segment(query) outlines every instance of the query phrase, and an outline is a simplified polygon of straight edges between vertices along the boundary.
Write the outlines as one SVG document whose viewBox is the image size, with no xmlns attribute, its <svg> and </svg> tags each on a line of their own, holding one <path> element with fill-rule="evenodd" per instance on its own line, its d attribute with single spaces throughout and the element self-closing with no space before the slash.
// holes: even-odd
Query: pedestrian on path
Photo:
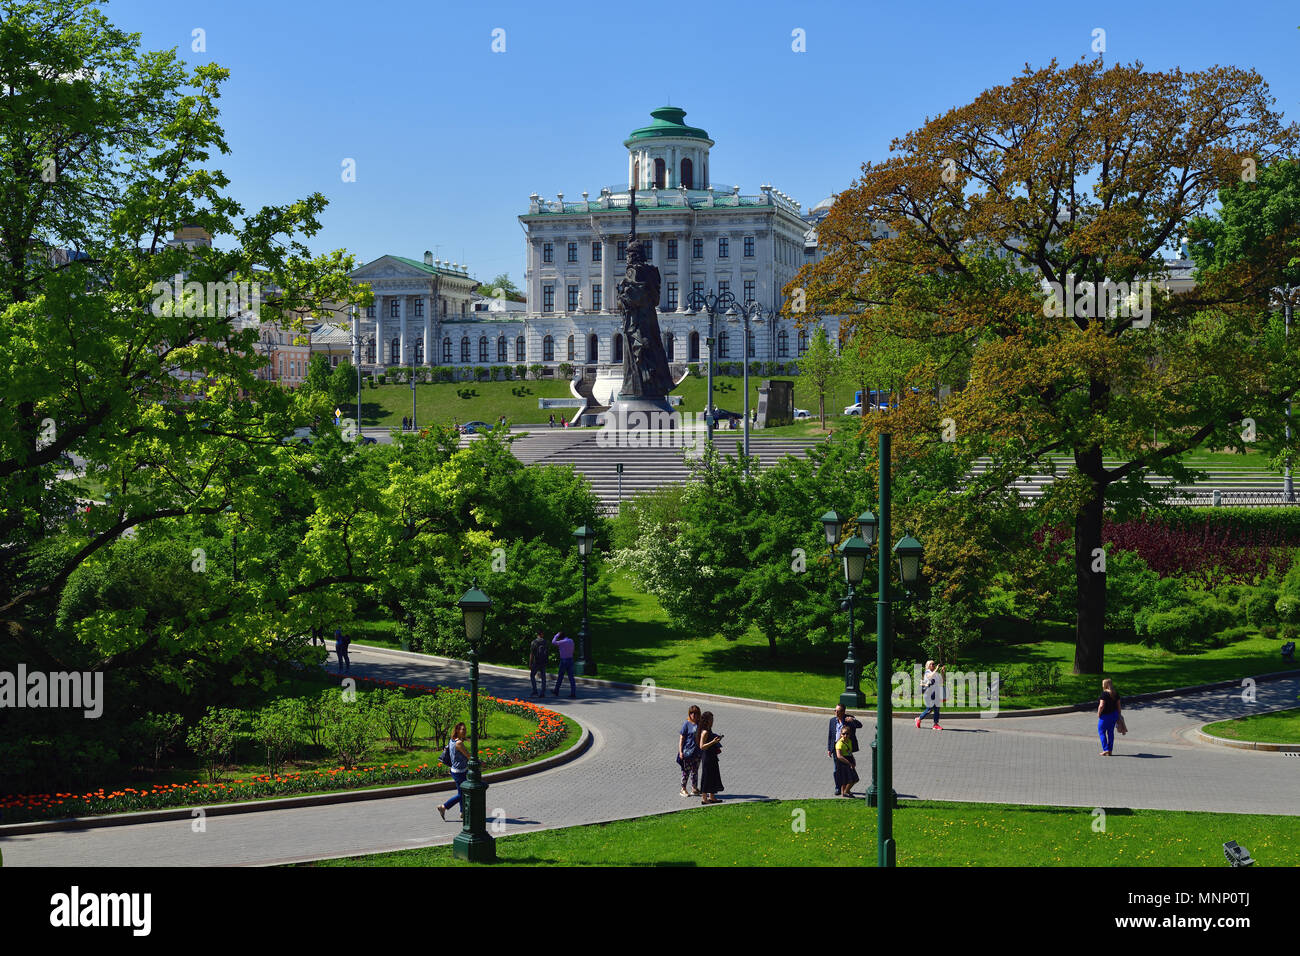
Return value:
<svg viewBox="0 0 1300 956">
<path fill-rule="evenodd" d="M 840 782 L 840 795 L 846 797 L 852 797 L 852 786 L 860 780 L 859 776 L 856 771 L 856 761 L 853 755 L 852 729 L 847 723 L 842 726 L 840 738 L 836 745 L 835 751 L 837 764 L 837 776 Z"/>
<path fill-rule="evenodd" d="M 679 743 L 678 763 L 682 770 L 680 796 L 685 797 L 690 795 L 701 796 L 699 785 L 699 771 L 701 760 L 699 745 L 701 711 L 697 705 L 691 705 L 688 709 L 688 715 L 680 730 Z M 688 795 L 687 786 L 689 776 L 693 792 Z"/>
<path fill-rule="evenodd" d="M 553 428 L 556 426 L 555 417 L 552 412 L 549 417 L 548 427 Z"/>
<path fill-rule="evenodd" d="M 469 755 L 464 745 L 466 733 L 466 725 L 462 722 L 456 724 L 447 746 L 448 764 L 451 776 L 456 785 L 456 794 L 452 799 L 436 807 L 444 821 L 447 810 L 461 804 L 462 798 L 461 788 L 467 776 Z M 464 814 L 462 804 L 462 821 Z"/>
<path fill-rule="evenodd" d="M 940 705 L 944 698 L 943 681 L 943 670 L 937 669 L 934 660 L 926 661 L 926 669 L 921 682 L 921 688 L 923 704 L 927 709 L 915 720 L 916 729 L 920 728 L 922 720 L 933 711 L 933 721 L 932 730 L 943 730 L 939 722 L 940 718 Z"/>
<path fill-rule="evenodd" d="M 540 696 L 544 698 L 547 681 L 546 669 L 549 647 L 542 632 L 538 631 L 530 646 L 529 651 L 530 682 L 532 686 L 532 696 Z M 541 691 L 539 695 L 536 678 L 539 673 L 541 677 Z"/>
<path fill-rule="evenodd" d="M 554 635 L 552 642 L 557 648 L 559 655 L 559 660 L 556 684 L 554 690 L 554 696 L 559 696 L 560 686 L 567 671 L 570 684 L 570 698 L 576 698 L 576 694 L 574 674 L 574 642 L 561 631 Z"/>
<path fill-rule="evenodd" d="M 846 725 L 849 729 L 849 737 L 851 744 L 851 752 L 857 752 L 859 748 L 856 736 L 856 730 L 862 728 L 862 723 L 851 715 L 846 714 L 844 704 L 839 704 L 835 709 L 834 715 L 830 720 L 828 728 L 827 755 L 832 761 L 836 795 L 842 795 L 842 784 L 839 760 L 836 755 L 835 750 L 838 743 L 841 738 L 842 730 Z"/>
<path fill-rule="evenodd" d="M 344 635 L 340 627 L 336 627 L 334 634 L 336 655 L 338 660 L 339 673 L 347 672 L 350 673 L 350 659 L 349 652 L 350 638 Z"/>
<path fill-rule="evenodd" d="M 1127 729 L 1123 721 L 1121 709 L 1121 699 L 1114 687 L 1112 680 L 1108 678 L 1102 681 L 1102 693 L 1099 700 L 1098 717 L 1098 732 L 1102 749 L 1099 756 L 1112 756 L 1115 732 L 1118 728 L 1121 734 L 1126 734 Z"/>
<path fill-rule="evenodd" d="M 713 732 L 714 715 L 710 712 L 704 712 L 699 718 L 701 762 L 700 783 L 703 804 L 718 803 L 716 795 L 724 790 L 719 771 L 719 758 L 723 736 Z"/>
</svg>

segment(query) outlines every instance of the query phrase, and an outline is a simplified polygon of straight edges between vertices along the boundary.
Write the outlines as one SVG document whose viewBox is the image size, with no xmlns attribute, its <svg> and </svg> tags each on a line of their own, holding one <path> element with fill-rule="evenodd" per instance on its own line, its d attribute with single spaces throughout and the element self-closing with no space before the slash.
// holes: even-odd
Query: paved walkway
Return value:
<svg viewBox="0 0 1300 956">
<path fill-rule="evenodd" d="M 1131 733 L 1117 740 L 1115 757 L 1099 758 L 1094 719 L 1087 714 L 953 721 L 945 731 L 916 730 L 910 721 L 895 721 L 895 788 L 901 797 L 1010 803 L 1300 814 L 1300 757 L 1198 745 L 1190 736 L 1198 724 L 1295 704 L 1300 679 L 1260 685 L 1256 705 L 1244 705 L 1238 692 L 1210 691 L 1125 710 Z M 459 829 L 454 810 L 444 824 L 434 809 L 438 798 L 423 795 L 207 818 L 205 833 L 193 834 L 189 820 L 16 836 L 3 839 L 5 865 L 122 866 L 267 864 L 449 843 Z M 580 688 L 579 700 L 546 698 L 546 702 L 592 729 L 595 745 L 574 763 L 532 776 L 491 786 L 486 797 L 489 813 L 504 812 L 507 833 L 656 814 L 699 804 L 677 795 L 676 738 L 688 701 L 659 694 L 654 702 L 643 701 L 639 692 Z M 832 798 L 831 763 L 823 750 L 828 717 L 742 705 L 710 705 L 726 741 L 721 764 L 725 800 Z M 386 679 L 464 684 L 465 665 L 435 663 L 416 655 L 380 656 L 359 649 L 352 653 L 355 672 Z M 492 695 L 527 697 L 527 678 L 487 676 L 482 686 Z M 875 728 L 868 719 L 859 739 L 865 746 Z M 865 787 L 869 769 L 866 750 L 859 760 Z"/>
</svg>

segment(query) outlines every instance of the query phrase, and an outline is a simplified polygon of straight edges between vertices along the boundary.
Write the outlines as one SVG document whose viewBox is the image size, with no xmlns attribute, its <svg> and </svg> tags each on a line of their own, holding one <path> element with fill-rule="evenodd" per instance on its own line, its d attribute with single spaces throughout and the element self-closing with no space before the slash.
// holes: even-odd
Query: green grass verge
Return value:
<svg viewBox="0 0 1300 956">
<path fill-rule="evenodd" d="M 513 424 L 544 423 L 549 416 L 538 408 L 538 398 L 572 398 L 567 379 L 545 380 L 418 384 L 415 390 L 417 424 L 425 425 L 479 420 L 494 424 L 502 414 Z M 400 427 L 402 417 L 411 415 L 411 390 L 409 385 L 384 385 L 362 390 L 362 419 L 365 426 Z M 457 390 L 473 392 L 472 398 L 461 398 Z M 512 390 L 522 390 L 522 395 L 512 394 Z M 565 417 L 574 411 L 565 409 Z"/>
<path fill-rule="evenodd" d="M 1222 843 L 1233 838 L 1248 849 L 1261 866 L 1300 866 L 1300 817 L 1119 809 L 1106 810 L 1105 832 L 1095 831 L 1093 809 L 920 801 L 904 803 L 893 816 L 899 866 L 1223 866 Z M 496 851 L 501 864 L 524 866 L 874 866 L 876 859 L 876 814 L 861 802 L 830 799 L 749 803 L 695 808 L 663 815 L 497 838 Z M 324 861 L 320 866 L 461 866 L 448 845 Z M 801 815 L 806 829 L 798 830 Z"/>
<path fill-rule="evenodd" d="M 1271 713 L 1255 715 L 1211 724 L 1203 728 L 1206 734 L 1226 739 L 1273 743 L 1300 744 L 1300 708 Z"/>
</svg>

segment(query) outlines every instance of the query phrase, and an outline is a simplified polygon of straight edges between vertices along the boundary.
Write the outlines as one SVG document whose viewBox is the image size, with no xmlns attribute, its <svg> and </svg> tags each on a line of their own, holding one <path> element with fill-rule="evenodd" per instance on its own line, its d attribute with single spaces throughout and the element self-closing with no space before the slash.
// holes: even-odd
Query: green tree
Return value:
<svg viewBox="0 0 1300 956">
<path fill-rule="evenodd" d="M 307 375 L 301 387 L 305 394 L 315 397 L 332 398 L 330 387 L 331 377 L 331 369 L 328 357 L 323 354 L 317 354 L 311 358 L 308 364 Z"/>
<path fill-rule="evenodd" d="M 355 417 L 355 409 L 357 397 L 357 380 L 358 370 L 344 357 L 332 371 L 329 381 L 329 395 L 334 407 L 343 411 L 345 418 Z"/>
<path fill-rule="evenodd" d="M 493 279 L 484 283 L 476 290 L 479 294 L 495 298 L 499 289 L 506 299 L 516 301 L 525 301 L 524 296 L 520 289 L 515 285 L 507 273 L 502 273 Z"/>
<path fill-rule="evenodd" d="M 818 325 L 808 349 L 798 362 L 801 376 L 812 385 L 817 393 L 821 428 L 826 428 L 825 396 L 828 389 L 833 385 L 840 374 L 841 369 L 839 357 L 831 346 L 824 327 Z"/>
</svg>

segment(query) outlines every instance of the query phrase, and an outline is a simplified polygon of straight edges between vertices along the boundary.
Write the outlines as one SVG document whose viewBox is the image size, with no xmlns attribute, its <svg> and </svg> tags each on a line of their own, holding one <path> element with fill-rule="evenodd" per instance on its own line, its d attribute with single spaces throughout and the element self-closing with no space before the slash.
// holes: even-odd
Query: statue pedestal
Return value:
<svg viewBox="0 0 1300 956">
<path fill-rule="evenodd" d="M 602 427 L 625 431 L 652 430 L 679 430 L 682 426 L 681 415 L 674 410 L 666 397 L 658 398 L 621 398 L 613 403 L 601 417 Z"/>
</svg>

